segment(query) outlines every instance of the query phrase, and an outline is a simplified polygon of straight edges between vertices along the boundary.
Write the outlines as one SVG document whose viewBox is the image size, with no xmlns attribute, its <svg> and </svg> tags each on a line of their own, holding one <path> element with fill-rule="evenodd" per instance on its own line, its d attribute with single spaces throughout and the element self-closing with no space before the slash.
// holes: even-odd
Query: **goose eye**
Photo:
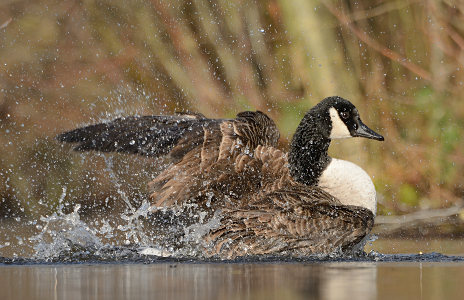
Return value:
<svg viewBox="0 0 464 300">
<path fill-rule="evenodd" d="M 340 114 L 343 119 L 348 119 L 349 115 L 349 113 L 347 112 L 341 112 Z"/>
</svg>

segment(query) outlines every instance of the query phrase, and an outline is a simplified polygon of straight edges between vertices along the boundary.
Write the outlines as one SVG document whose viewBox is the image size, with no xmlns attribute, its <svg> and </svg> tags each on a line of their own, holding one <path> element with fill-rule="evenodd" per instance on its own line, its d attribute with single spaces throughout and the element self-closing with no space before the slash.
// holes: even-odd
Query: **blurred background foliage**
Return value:
<svg viewBox="0 0 464 300">
<path fill-rule="evenodd" d="M 464 117 L 464 2 L 448 0 L 346 1 L 284 0 L 241 1 L 173 0 L 40 0 L 32 1 L 4 0 L 0 4 L 0 212 L 2 218 L 24 216 L 36 217 L 61 209 L 70 211 L 79 202 L 83 213 L 102 213 L 139 204 L 146 196 L 145 183 L 159 170 L 159 163 L 149 159 L 124 155 L 79 154 L 70 152 L 70 147 L 60 145 L 52 139 L 56 134 L 82 125 L 111 119 L 122 115 L 145 114 L 168 114 L 181 110 L 198 111 L 210 117 L 233 117 L 238 111 L 259 109 L 266 112 L 277 122 L 282 134 L 281 145 L 284 149 L 305 111 L 326 96 L 337 95 L 350 99 L 358 108 L 365 123 L 386 137 L 383 143 L 364 140 L 334 142 L 330 155 L 357 162 L 372 176 L 379 193 L 379 214 L 402 214 L 422 209 L 447 207 L 464 204 L 464 144 L 462 140 Z"/>
</svg>

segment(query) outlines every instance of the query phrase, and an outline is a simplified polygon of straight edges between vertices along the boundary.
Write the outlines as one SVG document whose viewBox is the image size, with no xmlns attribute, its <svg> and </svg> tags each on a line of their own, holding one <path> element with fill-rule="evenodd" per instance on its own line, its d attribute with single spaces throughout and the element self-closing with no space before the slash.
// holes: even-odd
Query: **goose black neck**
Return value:
<svg viewBox="0 0 464 300">
<path fill-rule="evenodd" d="M 330 116 L 327 114 L 318 114 L 313 111 L 309 111 L 305 116 L 298 127 L 293 137 L 289 154 L 289 166 L 291 176 L 298 182 L 308 185 L 313 185 L 317 184 L 319 178 L 330 162 L 331 159 L 328 155 L 328 150 L 330 143 L 329 133 L 331 129 Z M 321 126 L 325 124 L 330 126 Z"/>
</svg>

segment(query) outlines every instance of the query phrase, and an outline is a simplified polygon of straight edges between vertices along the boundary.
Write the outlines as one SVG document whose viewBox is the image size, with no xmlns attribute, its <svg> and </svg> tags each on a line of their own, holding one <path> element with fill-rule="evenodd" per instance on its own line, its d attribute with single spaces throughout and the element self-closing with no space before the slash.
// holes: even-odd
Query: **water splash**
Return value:
<svg viewBox="0 0 464 300">
<path fill-rule="evenodd" d="M 85 223 L 80 220 L 79 213 L 80 205 L 76 205 L 73 212 L 69 214 L 63 214 L 61 210 L 48 217 L 41 217 L 41 221 L 45 223 L 45 225 L 40 233 L 29 239 L 38 243 L 34 246 L 35 253 L 34 258 L 47 260 L 55 258 L 65 251 L 71 251 L 74 249 L 94 249 L 101 248 L 103 244 L 100 239 L 96 236 L 97 231 L 91 228 Z"/>
<path fill-rule="evenodd" d="M 111 222 L 104 218 L 97 221 L 87 222 L 81 219 L 79 212 L 81 205 L 76 205 L 71 213 L 67 214 L 63 212 L 63 202 L 67 189 L 63 186 L 63 193 L 60 198 L 57 211 L 49 216 L 42 216 L 37 227 L 41 232 L 28 239 L 33 245 L 34 252 L 32 259 L 38 261 L 73 262 L 79 259 L 86 261 L 90 257 L 94 260 L 108 261 L 114 259 L 139 256 L 183 258 L 200 258 L 205 257 L 204 250 L 207 246 L 202 237 L 220 225 L 221 217 L 220 211 L 216 211 L 212 216 L 208 216 L 206 212 L 193 214 L 195 204 L 187 204 L 175 210 L 162 209 L 154 210 L 148 201 L 144 200 L 139 207 L 133 207 L 128 200 L 126 208 L 121 214 L 113 217 L 119 222 Z"/>
</svg>

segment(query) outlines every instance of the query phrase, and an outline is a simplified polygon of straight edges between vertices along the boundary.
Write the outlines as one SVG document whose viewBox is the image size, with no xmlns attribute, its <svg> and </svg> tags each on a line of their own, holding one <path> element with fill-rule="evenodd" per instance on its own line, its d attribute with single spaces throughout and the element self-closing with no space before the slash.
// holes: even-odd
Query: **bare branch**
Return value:
<svg viewBox="0 0 464 300">
<path fill-rule="evenodd" d="M 0 26 L 0 30 L 5 28 L 11 23 L 12 19 L 11 16 L 9 19 L 2 24 Z"/>
</svg>

